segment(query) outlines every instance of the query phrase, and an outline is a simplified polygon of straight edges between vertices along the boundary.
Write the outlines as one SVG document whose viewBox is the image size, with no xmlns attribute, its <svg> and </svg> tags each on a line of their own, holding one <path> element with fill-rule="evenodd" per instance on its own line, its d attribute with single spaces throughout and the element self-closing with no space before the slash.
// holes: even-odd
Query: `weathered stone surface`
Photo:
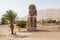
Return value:
<svg viewBox="0 0 60 40">
<path fill-rule="evenodd" d="M 36 21 L 37 23 L 36 15 L 37 17 L 37 11 L 35 5 L 34 6 L 33 4 L 29 6 L 29 12 L 28 23 L 28 27 L 31 29 L 36 29 L 37 25 Z"/>
</svg>

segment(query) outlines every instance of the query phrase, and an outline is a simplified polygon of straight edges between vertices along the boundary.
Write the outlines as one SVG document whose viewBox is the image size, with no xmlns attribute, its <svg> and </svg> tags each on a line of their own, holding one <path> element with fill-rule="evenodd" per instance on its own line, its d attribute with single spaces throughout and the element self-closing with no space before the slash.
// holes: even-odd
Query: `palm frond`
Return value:
<svg viewBox="0 0 60 40">
<path fill-rule="evenodd" d="M 6 19 L 13 22 L 15 19 L 17 15 L 14 11 L 10 10 L 5 12 L 7 13 L 3 16 L 6 18 Z"/>
</svg>

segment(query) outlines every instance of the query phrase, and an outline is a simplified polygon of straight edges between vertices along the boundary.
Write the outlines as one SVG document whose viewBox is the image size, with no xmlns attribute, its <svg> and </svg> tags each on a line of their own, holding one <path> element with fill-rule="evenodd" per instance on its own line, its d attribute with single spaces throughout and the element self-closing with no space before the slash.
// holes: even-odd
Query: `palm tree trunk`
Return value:
<svg viewBox="0 0 60 40">
<path fill-rule="evenodd" d="M 10 29 L 11 27 L 11 34 L 13 34 L 14 26 L 11 22 Z"/>
</svg>

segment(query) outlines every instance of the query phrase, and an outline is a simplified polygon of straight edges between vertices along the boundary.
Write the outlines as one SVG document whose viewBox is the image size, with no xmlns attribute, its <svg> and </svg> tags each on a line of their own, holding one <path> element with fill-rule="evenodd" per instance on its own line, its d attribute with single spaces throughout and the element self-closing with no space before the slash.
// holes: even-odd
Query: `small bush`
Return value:
<svg viewBox="0 0 60 40">
<path fill-rule="evenodd" d="M 4 18 L 1 19 L 1 24 L 8 24 L 8 21 Z"/>
<path fill-rule="evenodd" d="M 56 20 L 48 20 L 47 23 L 56 23 Z"/>
<path fill-rule="evenodd" d="M 25 21 L 17 21 L 16 24 L 16 26 L 20 26 L 22 28 L 26 28 L 26 26 L 27 22 Z"/>
</svg>

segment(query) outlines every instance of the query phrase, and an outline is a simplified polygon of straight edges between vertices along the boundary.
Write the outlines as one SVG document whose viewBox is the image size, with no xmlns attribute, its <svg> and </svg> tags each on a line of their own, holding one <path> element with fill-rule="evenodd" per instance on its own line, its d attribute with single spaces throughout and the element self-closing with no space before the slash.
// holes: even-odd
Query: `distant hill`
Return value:
<svg viewBox="0 0 60 40">
<path fill-rule="evenodd" d="M 37 13 L 37 20 L 39 21 L 41 19 L 46 19 L 50 18 L 53 19 L 60 20 L 60 8 L 58 9 L 50 9 L 38 10 Z M 26 16 L 20 19 L 24 20 L 27 20 L 27 17 L 29 16 Z"/>
<path fill-rule="evenodd" d="M 40 19 L 49 19 L 47 18 L 58 19 L 56 20 L 60 19 L 60 8 L 58 9 L 51 9 L 39 10 L 37 13 L 37 17 L 38 21 Z"/>
</svg>

